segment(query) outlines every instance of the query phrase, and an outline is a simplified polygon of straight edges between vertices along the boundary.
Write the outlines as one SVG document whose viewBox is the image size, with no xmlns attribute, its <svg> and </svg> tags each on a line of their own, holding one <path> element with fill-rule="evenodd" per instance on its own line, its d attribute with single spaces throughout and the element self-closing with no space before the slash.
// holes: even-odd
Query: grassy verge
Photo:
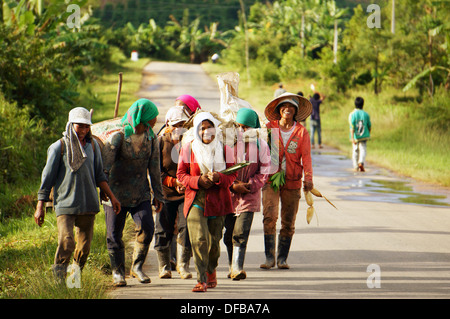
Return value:
<svg viewBox="0 0 450 319">
<path fill-rule="evenodd" d="M 26 181 L 27 185 L 20 185 L 14 190 L 8 190 L 20 194 L 31 194 L 22 197 L 29 199 L 22 203 L 18 203 L 21 214 L 17 218 L 0 219 L 0 299 L 101 299 L 108 298 L 108 291 L 111 287 L 111 274 L 106 246 L 106 230 L 104 213 L 102 208 L 96 219 L 94 229 L 94 235 L 88 260 L 82 274 L 81 288 L 69 288 L 65 285 L 59 285 L 54 281 L 51 269 L 57 245 L 57 230 L 55 212 L 47 213 L 43 227 L 39 228 L 34 222 L 35 197 L 39 186 L 39 181 Z M 84 102 L 84 106 L 89 109 L 94 107 L 94 122 L 112 118 L 117 91 L 118 72 L 123 72 L 123 83 L 120 104 L 119 115 L 123 115 L 127 109 L 137 98 L 135 94 L 140 88 L 142 67 L 149 62 L 146 58 L 136 62 L 121 59 L 119 63 L 92 82 L 86 84 L 80 89 Z M 132 222 L 127 225 L 127 235 L 132 234 Z M 131 258 L 126 258 L 129 263 Z"/>
<path fill-rule="evenodd" d="M 364 108 L 371 116 L 372 126 L 372 137 L 368 144 L 368 150 L 367 161 L 371 162 L 404 175 L 426 182 L 450 187 L 450 136 L 447 129 L 443 127 L 449 115 L 448 107 L 450 99 L 444 92 L 438 92 L 433 103 L 428 97 L 422 97 L 422 103 L 417 102 L 418 97 L 413 92 L 403 93 L 398 90 L 386 88 L 382 93 L 377 96 L 369 89 L 352 89 L 344 95 L 335 94 L 334 90 L 321 81 L 309 79 L 299 79 L 284 82 L 284 86 L 287 91 L 295 93 L 301 91 L 307 96 L 313 93 L 310 87 L 312 83 L 319 91 L 327 96 L 321 107 L 322 131 L 323 143 L 340 149 L 349 156 L 351 155 L 351 145 L 349 141 L 349 134 L 348 115 L 354 108 L 354 99 L 358 96 L 362 96 L 366 100 Z M 239 90 L 239 97 L 245 99 L 263 114 L 264 107 L 273 97 L 273 93 L 277 86 L 276 83 L 269 85 L 257 83 L 248 83 L 245 71 L 240 71 L 241 79 Z M 229 66 L 221 64 L 204 63 L 203 68 L 214 78 L 219 73 L 236 70 Z M 435 109 L 435 113 L 430 117 L 428 113 Z M 309 119 L 306 125 L 309 130 Z"/>
</svg>

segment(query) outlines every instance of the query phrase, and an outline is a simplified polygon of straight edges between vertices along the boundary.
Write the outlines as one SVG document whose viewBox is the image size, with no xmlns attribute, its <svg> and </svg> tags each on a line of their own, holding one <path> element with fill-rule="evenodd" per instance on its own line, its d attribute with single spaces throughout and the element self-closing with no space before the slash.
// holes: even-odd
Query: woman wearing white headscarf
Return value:
<svg viewBox="0 0 450 319">
<path fill-rule="evenodd" d="M 38 195 L 38 203 L 34 217 L 37 224 L 42 227 L 45 216 L 45 202 L 50 201 L 50 194 L 53 187 L 54 207 L 57 216 L 58 238 L 58 246 L 52 268 L 57 280 L 63 280 L 73 252 L 74 252 L 74 263 L 82 269 L 88 257 L 92 238 L 95 216 L 99 211 L 98 186 L 111 200 L 114 210 L 118 213 L 121 209 L 120 204 L 108 186 L 107 179 L 104 173 L 100 148 L 95 140 L 91 138 L 90 127 L 92 125 L 90 112 L 84 108 L 78 107 L 70 111 L 67 126 L 62 138 L 51 145 L 48 149 L 47 162 L 42 173 L 42 180 Z M 77 241 L 76 246 L 73 231 L 74 226 L 77 233 Z"/>
<path fill-rule="evenodd" d="M 207 288 L 213 288 L 217 285 L 216 272 L 220 250 L 219 242 L 222 236 L 222 231 L 224 223 L 224 216 L 233 212 L 231 194 L 229 188 L 235 180 L 237 173 L 226 175 L 219 172 L 234 165 L 233 152 L 230 147 L 224 146 L 220 140 L 220 131 L 217 120 L 208 112 L 202 112 L 194 117 L 194 139 L 191 143 L 187 143 L 181 148 L 177 173 L 177 179 L 186 187 L 183 213 L 187 218 L 187 224 L 193 253 L 193 257 L 197 274 L 197 283 L 192 292 L 206 292 Z"/>
</svg>

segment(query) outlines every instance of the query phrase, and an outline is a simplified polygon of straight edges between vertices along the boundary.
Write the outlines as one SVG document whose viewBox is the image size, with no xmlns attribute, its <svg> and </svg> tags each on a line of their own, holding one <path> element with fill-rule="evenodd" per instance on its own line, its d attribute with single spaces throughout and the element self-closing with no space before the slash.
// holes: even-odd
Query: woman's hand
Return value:
<svg viewBox="0 0 450 319">
<path fill-rule="evenodd" d="M 245 183 L 240 181 L 233 183 L 232 188 L 233 192 L 240 194 L 245 194 L 250 193 L 250 185 L 249 183 Z"/>
<path fill-rule="evenodd" d="M 219 182 L 220 176 L 221 175 L 217 172 L 209 172 L 208 171 L 207 176 L 211 181 L 215 183 Z"/>
<path fill-rule="evenodd" d="M 159 199 L 154 198 L 153 200 L 153 204 L 155 207 L 155 211 L 156 213 L 160 213 L 163 207 L 163 203 L 158 200 Z"/>
<path fill-rule="evenodd" d="M 201 175 L 198 181 L 198 183 L 201 188 L 208 189 L 214 185 L 214 182 L 209 179 L 207 175 Z"/>
</svg>

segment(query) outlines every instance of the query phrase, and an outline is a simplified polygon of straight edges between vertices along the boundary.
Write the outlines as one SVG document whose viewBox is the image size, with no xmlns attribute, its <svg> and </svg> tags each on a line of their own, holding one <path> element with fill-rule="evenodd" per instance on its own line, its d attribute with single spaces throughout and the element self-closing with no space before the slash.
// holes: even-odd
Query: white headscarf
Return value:
<svg viewBox="0 0 450 319">
<path fill-rule="evenodd" d="M 208 112 L 201 112 L 196 115 L 193 122 L 194 140 L 192 143 L 192 149 L 200 169 L 203 174 L 214 171 L 218 172 L 224 170 L 226 166 L 223 150 L 223 143 L 220 141 L 221 131 L 218 126 L 221 123 Z M 204 120 L 208 120 L 214 124 L 215 132 L 215 139 L 208 144 L 203 143 L 201 136 L 199 134 L 199 129 Z"/>
<path fill-rule="evenodd" d="M 63 132 L 63 139 L 65 143 L 67 150 L 67 156 L 68 164 L 72 172 L 77 171 L 83 164 L 86 160 L 87 156 L 81 144 L 73 126 L 74 123 L 79 123 L 83 124 L 92 125 L 91 118 L 91 113 L 84 108 L 80 107 L 76 107 L 69 112 L 69 118 L 67 123 L 65 132 Z M 90 132 L 87 137 L 88 138 L 92 137 L 91 136 Z"/>
</svg>

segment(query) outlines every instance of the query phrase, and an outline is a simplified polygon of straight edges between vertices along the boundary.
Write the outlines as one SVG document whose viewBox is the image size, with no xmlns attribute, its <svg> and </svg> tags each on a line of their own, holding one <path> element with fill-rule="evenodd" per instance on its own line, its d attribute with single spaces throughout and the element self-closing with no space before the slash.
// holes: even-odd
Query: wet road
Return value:
<svg viewBox="0 0 450 319">
<path fill-rule="evenodd" d="M 218 286 L 203 294 L 195 294 L 191 292 L 195 279 L 181 280 L 177 273 L 173 271 L 173 279 L 159 279 L 155 250 L 151 249 L 144 269 L 152 280 L 152 284 L 139 284 L 135 279 L 127 278 L 128 287 L 113 290 L 112 297 L 120 299 L 262 299 L 358 298 L 450 298 L 450 191 L 446 189 L 422 184 L 396 175 L 384 169 L 369 164 L 365 173 L 354 173 L 351 169 L 351 161 L 337 150 L 327 147 L 313 152 L 314 185 L 337 206 L 338 211 L 321 198 L 314 198 L 317 218 L 306 224 L 306 203 L 302 197 L 296 223 L 296 229 L 288 260 L 291 270 L 261 270 L 258 265 L 264 261 L 262 214 L 256 212 L 250 234 L 245 263 L 247 280 L 233 281 L 226 278 L 228 270 L 226 251 L 223 243 L 218 269 Z M 140 97 L 148 97 L 161 108 L 160 120 L 178 95 L 191 94 L 198 99 L 203 108 L 218 112 L 219 96 L 217 84 L 204 74 L 200 66 L 162 63 L 151 63 L 146 68 L 147 76 Z M 191 260 L 191 270 L 195 278 L 196 274 Z"/>
</svg>

